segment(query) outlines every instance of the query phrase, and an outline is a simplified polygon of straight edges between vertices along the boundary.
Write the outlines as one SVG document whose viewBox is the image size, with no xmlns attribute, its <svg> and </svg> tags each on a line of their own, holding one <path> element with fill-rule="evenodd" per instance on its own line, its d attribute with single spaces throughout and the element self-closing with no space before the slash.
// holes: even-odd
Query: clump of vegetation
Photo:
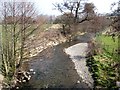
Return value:
<svg viewBox="0 0 120 90">
<path fill-rule="evenodd" d="M 109 87 L 110 88 L 115 86 L 115 78 L 116 74 L 114 73 L 116 73 L 114 69 L 111 67 L 110 67 L 112 62 L 110 61 L 112 60 L 108 61 L 108 58 L 103 55 L 98 55 L 96 56 L 95 56 L 88 61 L 88 65 L 90 65 L 91 66 L 90 71 L 94 74 L 92 75 L 94 79 L 94 83 L 96 88 L 99 87 L 103 87 L 108 88 Z"/>
<path fill-rule="evenodd" d="M 116 81 L 118 81 L 119 75 L 119 71 L 117 65 L 119 61 L 119 59 L 120 59 L 116 50 L 117 50 L 118 46 L 118 40 L 117 36 L 115 39 L 115 43 L 113 40 L 111 36 L 107 36 L 99 35 L 101 36 L 97 36 L 97 41 L 99 41 L 101 43 L 100 46 L 99 52 L 96 52 L 97 54 L 90 57 L 90 58 L 87 63 L 88 65 L 89 67 L 90 65 L 90 71 L 94 74 L 92 75 L 94 79 L 95 88 L 101 87 L 108 88 L 115 88 L 116 86 Z"/>
</svg>

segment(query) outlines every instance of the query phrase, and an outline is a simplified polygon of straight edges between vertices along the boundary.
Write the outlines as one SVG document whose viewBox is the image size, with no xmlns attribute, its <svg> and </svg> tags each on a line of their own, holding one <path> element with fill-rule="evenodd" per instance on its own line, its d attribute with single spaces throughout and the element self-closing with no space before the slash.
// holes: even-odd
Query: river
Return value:
<svg viewBox="0 0 120 90">
<path fill-rule="evenodd" d="M 79 43 L 79 41 L 74 41 L 66 43 L 65 43 L 55 46 L 51 48 L 48 48 L 40 53 L 36 56 L 32 58 L 31 59 L 30 61 L 26 62 L 25 62 L 23 67 L 26 71 L 30 69 L 33 69 L 35 72 L 34 76 L 33 74 L 30 80 L 27 84 L 25 84 L 23 88 L 29 88 L 27 87 L 34 88 L 49 88 L 47 87 L 54 88 L 89 88 L 87 84 L 83 82 L 81 77 L 78 74 L 75 68 L 75 65 L 66 53 L 63 52 L 64 48 L 66 48 L 75 44 Z"/>
</svg>

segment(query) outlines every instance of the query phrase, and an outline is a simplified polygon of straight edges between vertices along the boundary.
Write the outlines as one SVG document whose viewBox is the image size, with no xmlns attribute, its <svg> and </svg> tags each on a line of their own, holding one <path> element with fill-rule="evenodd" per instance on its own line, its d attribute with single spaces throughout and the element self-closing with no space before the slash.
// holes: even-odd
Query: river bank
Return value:
<svg viewBox="0 0 120 90">
<path fill-rule="evenodd" d="M 32 69 L 34 70 L 36 74 L 32 76 L 31 80 L 29 82 L 30 86 L 37 88 L 50 88 L 48 87 L 57 88 L 88 88 L 93 87 L 93 79 L 91 78 L 91 74 L 89 73 L 88 68 L 86 65 L 86 60 L 85 58 L 88 52 L 87 51 L 89 47 L 88 42 L 92 39 L 90 38 L 89 38 L 85 35 L 83 35 L 82 38 L 85 39 L 85 40 L 79 40 L 79 38 L 74 41 L 74 40 L 70 42 L 66 42 L 61 44 L 60 43 L 53 46 L 48 47 L 47 49 L 42 49 L 44 50 L 40 52 L 29 60 L 30 61 L 26 62 L 25 63 L 23 66 L 24 70 L 26 67 L 26 71 L 30 69 Z M 83 42 L 84 41 L 84 43 L 79 46 L 83 49 L 81 49 L 79 48 L 78 50 L 79 44 L 77 48 L 73 48 L 71 52 L 77 52 L 78 57 L 76 57 L 75 57 L 74 61 L 72 57 L 72 61 L 71 58 L 65 54 L 64 49 L 64 48 L 68 48 L 73 46 L 76 44 Z M 57 42 L 60 40 L 56 40 Z M 46 43 L 45 45 L 47 45 Z M 84 56 L 83 54 L 84 52 Z M 80 60 L 78 60 L 79 58 Z"/>
<path fill-rule="evenodd" d="M 28 38 L 25 44 L 26 50 L 27 52 L 24 54 L 28 56 L 26 57 L 30 57 L 30 58 L 37 55 L 39 53 L 46 49 L 46 48 L 55 46 L 61 43 L 63 43 L 67 41 L 67 38 L 61 34 L 60 30 L 58 30 L 62 27 L 58 24 L 54 24 L 56 25 L 53 25 L 45 30 L 46 31 L 42 31 L 40 32 L 39 30 L 39 32 L 32 35 Z"/>
</svg>

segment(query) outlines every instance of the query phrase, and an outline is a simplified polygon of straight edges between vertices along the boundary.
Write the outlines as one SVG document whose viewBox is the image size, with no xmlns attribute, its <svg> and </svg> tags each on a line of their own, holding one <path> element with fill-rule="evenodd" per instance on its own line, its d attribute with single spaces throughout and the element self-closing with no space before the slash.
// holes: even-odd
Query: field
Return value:
<svg viewBox="0 0 120 90">
<path fill-rule="evenodd" d="M 118 37 L 114 37 L 114 38 L 113 40 L 112 36 L 100 35 L 101 36 L 97 36 L 96 39 L 98 43 L 102 44 L 102 48 L 104 48 L 110 52 L 111 53 L 118 48 Z"/>
</svg>

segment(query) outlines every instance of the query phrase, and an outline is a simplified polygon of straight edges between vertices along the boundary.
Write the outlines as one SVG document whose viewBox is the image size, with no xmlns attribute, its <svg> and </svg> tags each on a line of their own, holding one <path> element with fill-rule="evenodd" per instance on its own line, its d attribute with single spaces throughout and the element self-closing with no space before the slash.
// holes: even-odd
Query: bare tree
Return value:
<svg viewBox="0 0 120 90">
<path fill-rule="evenodd" d="M 85 21 L 89 21 L 93 19 L 96 15 L 96 13 L 94 11 L 95 7 L 94 4 L 90 3 L 87 3 L 86 0 L 64 0 L 64 2 L 60 4 L 54 4 L 55 7 L 63 14 L 61 18 L 61 21 L 59 22 L 62 22 L 63 30 L 62 32 L 65 34 L 67 34 L 67 32 L 74 32 L 78 31 L 77 28 L 79 24 L 84 22 Z"/>
<path fill-rule="evenodd" d="M 12 1 L 14 2 L 3 2 L 2 5 L 2 26 L 0 42 L 0 47 L 1 45 L 0 50 L 1 48 L 0 52 L 1 56 L 0 55 L 2 61 L 2 65 L 1 70 L 6 79 L 8 79 L 8 81 L 15 79 L 16 73 L 16 71 L 20 68 L 25 57 L 24 55 L 25 49 L 25 42 L 28 36 L 32 34 L 38 27 L 40 25 L 34 24 L 34 21 L 33 21 L 36 15 L 36 11 L 34 7 L 34 4 L 30 2 L 16 2 Z"/>
<path fill-rule="evenodd" d="M 74 23 L 78 23 L 79 22 L 80 23 L 84 21 L 84 20 L 79 21 L 79 18 L 83 16 L 86 17 L 83 19 L 87 20 L 87 18 L 89 15 L 87 14 L 94 14 L 95 13 L 94 10 L 95 7 L 94 4 L 90 3 L 87 3 L 86 0 L 64 0 L 64 2 L 60 4 L 54 4 L 54 5 L 60 12 L 64 14 L 67 13 L 71 13 L 71 16 L 73 13 L 74 17 Z"/>
<path fill-rule="evenodd" d="M 111 19 L 113 19 L 113 23 L 112 21 L 111 25 L 113 28 L 114 32 L 120 33 L 120 29 L 119 31 L 120 25 L 120 1 L 117 2 L 112 5 L 112 9 L 114 6 L 118 6 L 119 7 L 115 10 L 113 12 L 111 15 Z"/>
</svg>

